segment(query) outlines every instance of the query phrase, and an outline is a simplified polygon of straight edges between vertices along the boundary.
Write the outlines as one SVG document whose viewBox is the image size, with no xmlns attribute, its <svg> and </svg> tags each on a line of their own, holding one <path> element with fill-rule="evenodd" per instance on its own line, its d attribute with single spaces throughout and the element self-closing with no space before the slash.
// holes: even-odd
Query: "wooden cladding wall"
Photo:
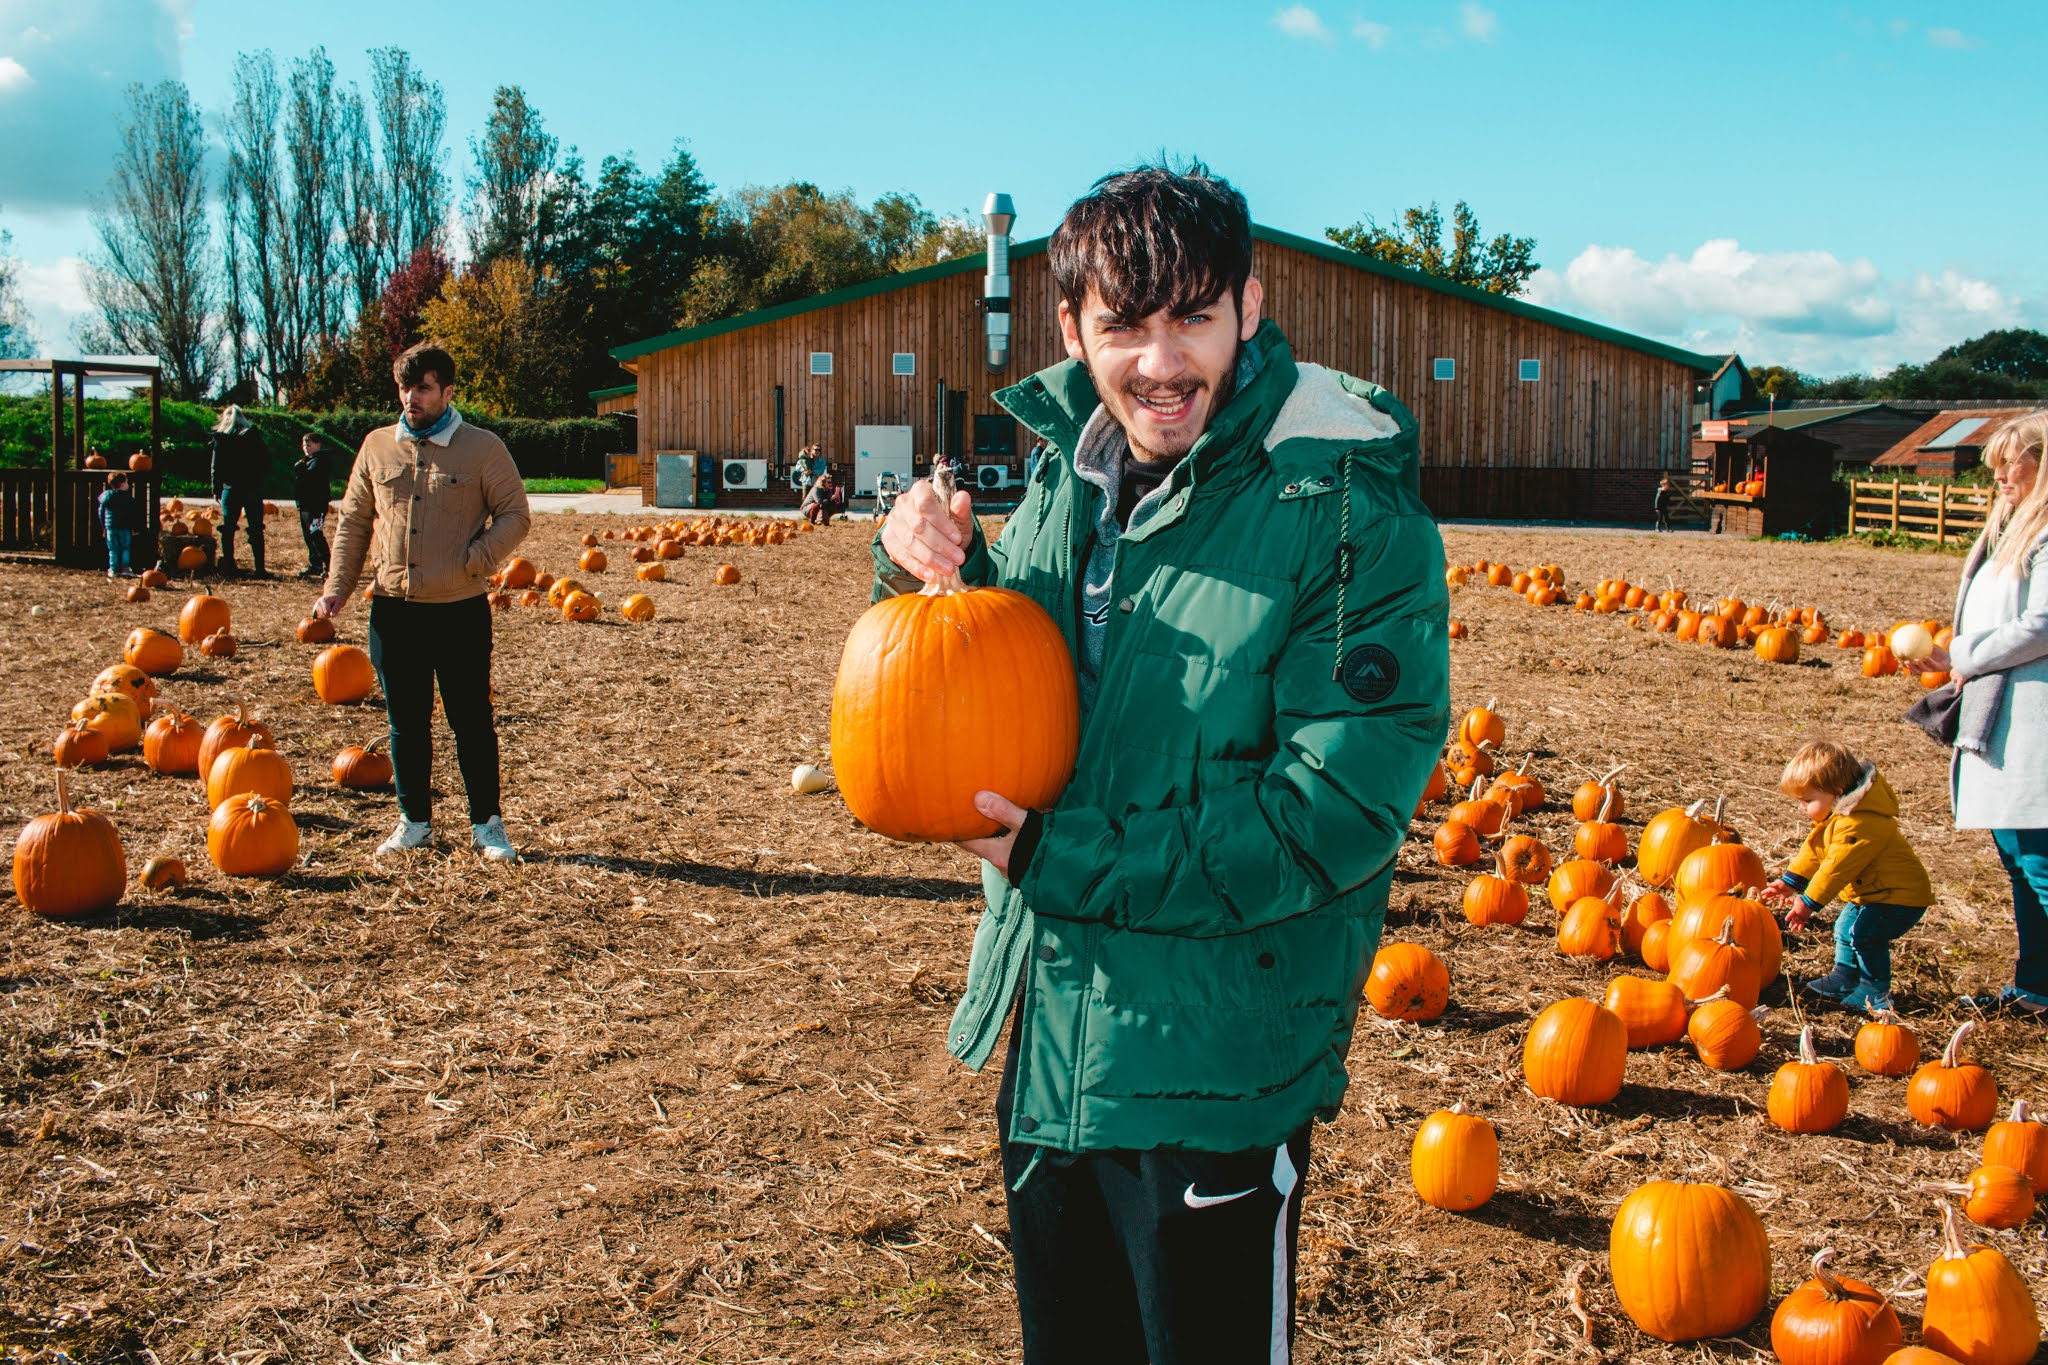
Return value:
<svg viewBox="0 0 2048 1365">
<path fill-rule="evenodd" d="M 1256 269 L 1265 286 L 1266 313 L 1284 329 L 1298 357 L 1379 382 L 1406 402 L 1419 418 L 1425 467 L 1573 470 L 1684 468 L 1695 373 L 1680 363 L 1263 240 L 1256 247 Z M 980 272 L 944 277 L 643 355 L 637 362 L 640 451 L 687 448 L 731 456 L 775 459 L 774 388 L 784 388 L 784 459 L 813 440 L 835 461 L 850 460 L 856 424 L 910 425 L 920 460 L 937 450 L 935 386 L 965 391 L 969 432 L 975 415 L 997 413 L 992 392 L 1064 357 L 1048 260 L 1042 252 L 1013 260 L 1012 363 L 998 376 L 984 369 Z M 916 356 L 915 376 L 893 375 L 891 357 L 901 351 Z M 831 352 L 833 373 L 816 377 L 809 372 L 811 352 Z M 1456 362 L 1454 380 L 1431 378 L 1439 356 Z M 1541 363 L 1540 379 L 1519 379 L 1523 359 Z M 1030 437 L 1020 430 L 1017 451 L 1029 450 Z"/>
</svg>

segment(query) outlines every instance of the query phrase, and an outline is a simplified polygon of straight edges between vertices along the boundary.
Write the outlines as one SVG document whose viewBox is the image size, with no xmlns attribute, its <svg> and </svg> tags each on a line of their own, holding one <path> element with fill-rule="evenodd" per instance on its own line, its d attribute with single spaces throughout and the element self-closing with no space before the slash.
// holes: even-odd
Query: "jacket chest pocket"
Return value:
<svg viewBox="0 0 2048 1365">
<path fill-rule="evenodd" d="M 1141 651 L 1186 659 L 1231 672 L 1270 673 L 1287 638 L 1295 586 L 1288 578 L 1233 567 L 1197 566 L 1175 569 L 1162 568 L 1150 575 L 1141 598 L 1146 619 L 1132 643 Z"/>
<path fill-rule="evenodd" d="M 1294 585 L 1286 579 L 1232 569 L 1196 567 L 1154 573 L 1145 585 L 1143 622 L 1136 624 L 1118 663 L 1132 701 L 1119 715 L 1119 735 L 1126 742 L 1161 754 L 1239 760 L 1263 757 L 1272 747 L 1272 672 L 1290 630 Z"/>
</svg>

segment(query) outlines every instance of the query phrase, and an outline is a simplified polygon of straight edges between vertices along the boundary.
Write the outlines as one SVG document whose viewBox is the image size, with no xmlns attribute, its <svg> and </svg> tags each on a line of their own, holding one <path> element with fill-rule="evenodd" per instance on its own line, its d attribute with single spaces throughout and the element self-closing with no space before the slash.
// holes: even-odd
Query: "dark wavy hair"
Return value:
<svg viewBox="0 0 2048 1365">
<path fill-rule="evenodd" d="M 1241 304 L 1244 284 L 1251 274 L 1253 243 L 1249 210 L 1243 195 L 1199 160 L 1171 166 L 1161 161 L 1106 175 L 1071 206 L 1050 242 L 1049 253 L 1056 290 L 1077 315 L 1091 286 L 1119 318 L 1134 321 L 1165 309 L 1179 316 L 1212 304 L 1227 291 Z"/>
<path fill-rule="evenodd" d="M 402 387 L 413 387 L 420 383 L 430 371 L 435 375 L 439 386 L 446 387 L 454 384 L 456 377 L 455 363 L 447 351 L 433 342 L 424 341 L 407 349 L 395 359 L 393 369 L 395 381 Z"/>
</svg>

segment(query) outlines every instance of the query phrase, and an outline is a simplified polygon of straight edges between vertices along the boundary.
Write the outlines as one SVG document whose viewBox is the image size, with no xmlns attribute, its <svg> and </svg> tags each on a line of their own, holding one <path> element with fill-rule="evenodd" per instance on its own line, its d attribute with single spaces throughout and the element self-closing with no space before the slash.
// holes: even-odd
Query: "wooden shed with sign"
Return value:
<svg viewBox="0 0 2048 1365">
<path fill-rule="evenodd" d="M 1793 534 L 1817 539 L 1831 534 L 1841 500 L 1834 478 L 1835 444 L 1794 428 L 1736 420 L 1704 421 L 1692 451 L 1700 485 L 1692 498 L 1710 509 L 1714 531 L 1751 537 Z"/>
<path fill-rule="evenodd" d="M 139 566 L 153 563 L 160 554 L 159 536 L 162 388 L 160 365 L 94 360 L 0 359 L 0 373 L 44 374 L 49 380 L 51 458 L 48 466 L 0 470 L 0 550 L 49 557 L 62 567 L 105 568 L 107 563 L 107 543 L 97 505 L 111 471 L 104 462 L 95 466 L 86 435 L 85 387 L 97 380 L 147 385 L 149 432 L 147 449 L 115 456 L 115 469 L 129 472 L 131 492 L 141 512 L 132 540 L 132 561 Z"/>
<path fill-rule="evenodd" d="M 1421 426 L 1421 494 L 1438 517 L 1648 521 L 1659 476 L 1687 472 L 1693 403 L 1722 360 L 1266 227 L 1254 227 L 1254 269 L 1265 288 L 1265 313 L 1286 332 L 1295 355 L 1382 384 L 1413 410 Z M 611 354 L 633 378 L 644 497 L 657 502 L 656 451 L 691 450 L 716 460 L 715 501 L 722 506 L 795 506 L 799 452 L 815 442 L 859 498 L 884 471 L 901 482 L 925 473 L 937 453 L 955 458 L 980 502 L 998 505 L 1019 497 L 1034 437 L 994 402 L 994 392 L 1064 358 L 1046 239 L 1008 246 L 1007 348 L 993 369 L 984 324 L 985 252 L 614 348 Z"/>
</svg>

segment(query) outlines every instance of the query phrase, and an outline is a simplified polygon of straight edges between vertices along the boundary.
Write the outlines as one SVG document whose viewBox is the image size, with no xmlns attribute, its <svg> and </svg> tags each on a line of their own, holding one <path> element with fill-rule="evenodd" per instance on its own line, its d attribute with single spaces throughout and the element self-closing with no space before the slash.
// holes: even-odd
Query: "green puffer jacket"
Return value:
<svg viewBox="0 0 2048 1365">
<path fill-rule="evenodd" d="M 949 1050 L 978 1070 L 990 1055 L 1024 972 L 1013 1140 L 1071 1152 L 1176 1147 L 1227 1152 L 1278 1144 L 1312 1116 L 1334 1117 L 1347 1084 L 1345 1061 L 1366 974 L 1382 928 L 1394 858 L 1449 726 L 1447 607 L 1441 539 L 1419 496 L 1414 418 L 1380 388 L 1314 365 L 1295 365 L 1280 329 L 1267 322 L 1248 345 L 1255 368 L 1168 480 L 1158 513 L 1118 540 L 1111 610 L 1094 704 L 1083 716 L 1076 770 L 1014 886 L 984 863 L 987 908 L 975 935 L 967 984 L 949 1031 Z M 1049 611 L 1077 649 L 1078 590 L 1101 493 L 1071 467 L 1076 438 L 1099 402 L 1086 370 L 1068 361 L 995 396 L 1050 445 L 1019 508 L 993 546 L 976 536 L 962 577 L 1026 592 Z M 877 597 L 918 588 L 876 542 Z"/>
</svg>

